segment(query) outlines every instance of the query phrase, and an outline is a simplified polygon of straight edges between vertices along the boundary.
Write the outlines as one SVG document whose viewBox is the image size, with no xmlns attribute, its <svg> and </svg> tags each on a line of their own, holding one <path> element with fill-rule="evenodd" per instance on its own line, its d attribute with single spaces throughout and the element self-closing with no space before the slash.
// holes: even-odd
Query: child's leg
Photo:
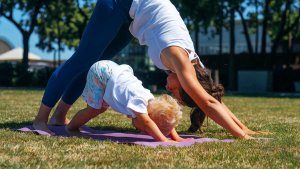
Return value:
<svg viewBox="0 0 300 169">
<path fill-rule="evenodd" d="M 90 120 L 100 114 L 104 112 L 107 108 L 95 109 L 89 106 L 87 106 L 87 108 L 80 110 L 72 119 L 68 125 L 66 125 L 66 129 L 69 131 L 74 131 L 79 130 L 79 128 L 85 124 Z"/>
<path fill-rule="evenodd" d="M 79 74 L 88 70 L 91 65 L 98 60 L 99 60 L 99 56 L 102 56 L 103 52 L 115 37 L 124 23 L 128 22 L 128 13 L 131 3 L 128 7 L 128 12 L 124 11 L 125 7 L 121 4 L 115 4 L 120 2 L 112 0 L 107 0 L 103 1 L 98 1 L 94 11 L 91 17 L 87 27 L 84 33 L 79 46 L 75 53 L 69 60 L 53 73 L 47 84 L 40 108 L 33 125 L 35 129 L 42 130 L 47 132 L 51 131 L 47 127 L 48 118 L 52 108 L 60 98 L 63 92 L 70 82 Z"/>
</svg>

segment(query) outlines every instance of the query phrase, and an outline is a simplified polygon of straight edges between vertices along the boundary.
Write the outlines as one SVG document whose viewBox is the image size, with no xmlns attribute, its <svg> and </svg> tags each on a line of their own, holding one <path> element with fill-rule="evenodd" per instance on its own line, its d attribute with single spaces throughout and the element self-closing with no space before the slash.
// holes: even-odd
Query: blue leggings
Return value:
<svg viewBox="0 0 300 169">
<path fill-rule="evenodd" d="M 61 97 L 63 101 L 70 105 L 74 103 L 81 94 L 85 86 L 87 73 L 92 64 L 100 60 L 110 59 L 127 45 L 131 40 L 133 38 L 129 31 L 129 27 L 131 20 L 129 15 L 129 11 L 132 1 L 133 0 L 98 0 L 95 8 L 83 35 L 78 48 L 74 54 L 63 64 L 55 70 L 48 82 L 42 101 L 42 103 L 49 107 L 53 107 Z"/>
</svg>

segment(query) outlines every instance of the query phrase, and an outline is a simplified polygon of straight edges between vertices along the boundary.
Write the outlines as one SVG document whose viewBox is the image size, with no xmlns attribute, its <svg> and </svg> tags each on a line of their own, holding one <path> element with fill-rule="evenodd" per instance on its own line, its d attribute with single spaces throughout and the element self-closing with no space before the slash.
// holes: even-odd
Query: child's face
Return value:
<svg viewBox="0 0 300 169">
<path fill-rule="evenodd" d="M 154 118 L 150 112 L 148 114 L 151 119 L 155 122 L 158 128 L 159 128 L 163 135 L 167 136 L 165 137 L 169 136 L 173 128 L 177 127 L 176 126 L 168 125 L 163 125 L 163 124 L 161 121 L 159 124 L 160 119 Z"/>
<path fill-rule="evenodd" d="M 184 103 L 181 98 L 180 95 L 179 91 L 181 88 L 180 82 L 179 81 L 175 73 L 170 73 L 167 78 L 167 80 L 166 89 L 171 92 L 178 101 L 179 103 L 184 104 Z"/>
</svg>

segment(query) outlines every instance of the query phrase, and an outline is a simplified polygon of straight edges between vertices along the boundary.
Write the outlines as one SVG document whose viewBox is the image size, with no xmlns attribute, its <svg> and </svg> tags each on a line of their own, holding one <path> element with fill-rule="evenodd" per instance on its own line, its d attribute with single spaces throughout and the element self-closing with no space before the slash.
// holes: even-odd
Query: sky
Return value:
<svg viewBox="0 0 300 169">
<path fill-rule="evenodd" d="M 19 31 L 13 24 L 2 17 L 0 17 L 0 39 L 4 39 L 4 40 L 9 42 L 13 47 L 14 48 L 19 48 L 17 47 L 23 48 L 22 37 L 21 33 Z M 54 53 L 48 53 L 45 51 L 40 50 L 40 49 L 35 46 L 36 45 L 38 41 L 38 37 L 37 34 L 33 33 L 30 38 L 30 43 L 29 47 L 30 53 L 36 54 L 37 55 L 45 59 L 53 59 Z M 67 50 L 67 47 L 65 51 L 61 53 L 61 58 L 63 59 L 67 59 L 72 55 L 74 51 L 72 50 Z"/>
<path fill-rule="evenodd" d="M 22 40 L 22 36 L 18 29 L 10 22 L 4 18 L 2 17 L 0 17 L 0 39 L 3 39 L 7 41 L 15 48 L 23 48 Z M 45 59 L 53 59 L 54 54 L 53 52 L 49 53 L 45 51 L 43 51 L 36 47 L 36 45 L 38 41 L 38 36 L 33 31 L 33 33 L 30 38 L 30 43 L 29 47 L 30 53 L 33 53 Z M 61 53 L 61 58 L 64 59 L 64 60 L 69 58 L 74 52 L 74 50 L 69 50 L 66 48 L 65 47 L 65 51 Z M 22 15 L 17 13 L 15 17 L 22 17 L 20 16 Z M 248 10 L 252 9 L 253 8 L 248 8 Z"/>
</svg>

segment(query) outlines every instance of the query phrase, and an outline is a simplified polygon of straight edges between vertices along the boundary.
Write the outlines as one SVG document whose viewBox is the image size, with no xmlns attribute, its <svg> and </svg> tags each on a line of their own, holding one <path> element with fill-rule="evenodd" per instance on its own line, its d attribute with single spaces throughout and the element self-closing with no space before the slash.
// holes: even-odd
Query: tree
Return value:
<svg viewBox="0 0 300 169">
<path fill-rule="evenodd" d="M 49 0 L 1 0 L 0 3 L 0 16 L 4 17 L 5 18 L 9 21 L 19 30 L 22 35 L 23 41 L 23 47 L 24 49 L 22 63 L 23 67 L 27 70 L 28 66 L 29 40 L 32 34 L 37 25 L 37 19 L 40 14 L 43 10 L 42 10 L 44 6 Z M 20 17 L 16 17 L 18 16 L 20 12 Z"/>
<path fill-rule="evenodd" d="M 244 31 L 244 33 L 246 41 L 248 48 L 248 52 L 249 54 L 253 54 L 253 49 L 252 44 L 250 38 L 248 27 L 247 22 L 244 16 L 243 11 L 244 8 L 241 6 L 236 6 L 235 9 L 239 15 L 241 19 Z"/>
<path fill-rule="evenodd" d="M 90 15 L 94 7 L 94 3 L 88 0 L 82 1 L 84 4 L 80 4 L 79 0 L 66 0 L 62 1 L 53 1 L 47 5 L 43 14 L 39 16 L 38 22 L 39 26 L 37 30 L 39 37 L 39 43 L 36 45 L 40 48 L 49 52 L 51 51 L 55 51 L 54 60 L 54 65 L 56 58 L 56 53 L 58 56 L 58 64 L 60 64 L 60 53 L 64 50 L 64 46 L 68 46 L 70 48 L 76 48 L 78 45 L 82 35 L 85 27 L 87 24 Z"/>
<path fill-rule="evenodd" d="M 300 1 L 295 1 L 291 0 L 281 1 L 278 0 L 273 2 L 275 3 L 271 3 L 271 9 L 273 9 L 272 18 L 273 22 L 272 23 L 272 29 L 268 29 L 270 30 L 268 31 L 270 35 L 273 40 L 272 50 L 272 53 L 276 53 L 277 50 L 280 43 L 284 39 L 288 39 L 289 42 L 291 37 L 291 32 L 298 27 L 300 18 L 300 7 L 296 5 Z M 291 48 L 291 44 L 288 45 L 289 50 Z"/>
<path fill-rule="evenodd" d="M 268 23 L 270 20 L 270 4 L 271 0 L 265 0 L 264 6 L 263 17 L 264 15 L 263 21 L 262 40 L 261 53 L 264 54 L 266 53 L 266 50 L 267 36 Z"/>
<path fill-rule="evenodd" d="M 173 2 L 177 7 L 181 14 L 184 20 L 187 24 L 192 26 L 192 28 L 194 31 L 194 40 L 195 48 L 196 52 L 199 52 L 199 38 L 200 28 L 202 27 L 206 33 L 208 27 L 210 26 L 214 18 L 217 14 L 218 8 L 218 0 L 203 0 L 199 1 L 191 0 L 173 0 Z"/>
</svg>

